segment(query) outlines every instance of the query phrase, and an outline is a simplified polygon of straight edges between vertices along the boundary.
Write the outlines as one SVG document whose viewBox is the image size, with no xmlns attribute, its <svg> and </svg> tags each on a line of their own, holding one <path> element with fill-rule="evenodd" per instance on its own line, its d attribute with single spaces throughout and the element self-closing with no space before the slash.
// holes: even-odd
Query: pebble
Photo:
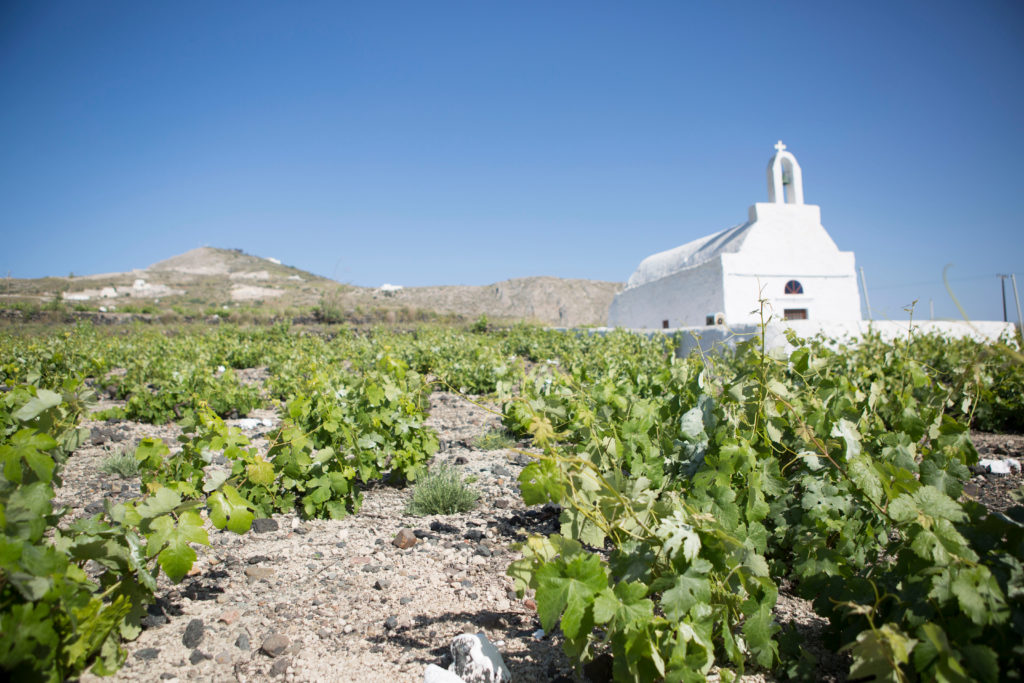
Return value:
<svg viewBox="0 0 1024 683">
<path fill-rule="evenodd" d="M 276 657 L 284 653 L 291 643 L 287 637 L 280 634 L 275 633 L 266 637 L 263 641 L 260 649 L 266 654 L 271 657 Z"/>
<path fill-rule="evenodd" d="M 194 649 L 190 655 L 189 661 L 192 665 L 196 665 L 204 660 L 211 659 L 211 656 L 207 654 L 202 652 L 198 649 Z"/>
<path fill-rule="evenodd" d="M 239 618 L 240 614 L 238 610 L 232 609 L 224 612 L 218 617 L 218 621 L 229 625 L 235 622 Z"/>
<path fill-rule="evenodd" d="M 397 533 L 392 543 L 395 547 L 402 549 L 407 549 L 412 547 L 417 543 L 417 539 L 413 531 L 407 528 L 402 528 Z"/>
<path fill-rule="evenodd" d="M 140 660 L 147 661 L 155 659 L 159 655 L 160 650 L 156 648 L 145 648 L 135 651 L 134 656 Z"/>
<path fill-rule="evenodd" d="M 274 518 L 259 518 L 252 521 L 252 530 L 256 533 L 266 533 L 279 530 L 279 523 Z"/>
<path fill-rule="evenodd" d="M 238 636 L 235 641 L 235 646 L 239 649 L 248 651 L 250 648 L 250 640 L 248 634 L 245 632 L 241 632 Z"/>
<path fill-rule="evenodd" d="M 187 625 L 182 638 L 182 643 L 186 648 L 193 649 L 197 647 L 202 642 L 204 634 L 204 625 L 202 619 L 192 619 Z"/>
<path fill-rule="evenodd" d="M 247 567 L 244 572 L 250 584 L 263 579 L 267 579 L 275 574 L 275 569 L 264 567 Z"/>
<path fill-rule="evenodd" d="M 285 675 L 291 666 L 291 662 L 289 658 L 282 658 L 274 663 L 270 671 L 271 675 L 278 676 Z"/>
</svg>

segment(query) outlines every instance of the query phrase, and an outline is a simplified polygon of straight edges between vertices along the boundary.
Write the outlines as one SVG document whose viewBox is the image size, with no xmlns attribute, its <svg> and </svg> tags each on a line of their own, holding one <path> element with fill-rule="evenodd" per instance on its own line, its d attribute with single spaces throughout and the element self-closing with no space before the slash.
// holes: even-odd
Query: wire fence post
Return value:
<svg viewBox="0 0 1024 683">
<path fill-rule="evenodd" d="M 1018 326 L 1022 338 L 1024 338 L 1024 318 L 1021 313 L 1021 306 L 1019 298 L 1015 275 L 1011 273 L 1010 276 L 1014 297 L 1018 315 Z"/>
<path fill-rule="evenodd" d="M 859 268 L 860 272 L 861 280 L 865 303 L 869 320 L 873 319 L 870 303 L 863 266 Z"/>
</svg>

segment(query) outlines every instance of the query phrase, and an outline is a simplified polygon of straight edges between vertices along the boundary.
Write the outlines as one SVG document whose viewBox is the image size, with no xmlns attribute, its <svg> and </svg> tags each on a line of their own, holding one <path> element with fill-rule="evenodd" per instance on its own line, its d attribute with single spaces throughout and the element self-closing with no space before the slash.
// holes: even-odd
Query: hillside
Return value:
<svg viewBox="0 0 1024 683">
<path fill-rule="evenodd" d="M 509 280 L 483 286 L 433 286 L 387 290 L 348 286 L 270 259 L 247 254 L 239 250 L 201 247 L 142 268 L 123 273 L 5 280 L 0 299 L 0 308 L 15 308 L 25 311 L 47 307 L 108 314 L 175 314 L 188 317 L 219 315 L 223 317 L 323 317 L 360 322 L 429 320 L 437 317 L 471 319 L 484 315 L 493 320 L 525 321 L 558 326 L 603 325 L 612 299 L 622 286 L 618 283 L 550 277 L 534 277 Z"/>
</svg>

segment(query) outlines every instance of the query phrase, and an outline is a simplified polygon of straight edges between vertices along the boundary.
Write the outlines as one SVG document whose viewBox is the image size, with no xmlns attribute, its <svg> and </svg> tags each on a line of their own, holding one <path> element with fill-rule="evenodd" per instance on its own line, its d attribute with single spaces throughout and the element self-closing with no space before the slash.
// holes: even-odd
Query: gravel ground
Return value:
<svg viewBox="0 0 1024 683">
<path fill-rule="evenodd" d="M 419 681 L 427 664 L 449 665 L 448 646 L 456 634 L 482 632 L 499 648 L 516 681 L 581 681 L 563 654 L 557 636 L 538 637 L 539 622 L 531 599 L 517 599 L 504 570 L 516 556 L 511 546 L 523 533 L 556 531 L 558 509 L 553 507 L 524 507 L 515 480 L 529 458 L 512 450 L 483 451 L 473 446 L 475 438 L 500 426 L 499 416 L 454 394 L 434 393 L 428 422 L 438 433 L 442 447 L 435 461 L 450 463 L 475 479 L 473 485 L 481 494 L 481 504 L 472 512 L 442 517 L 411 517 L 404 512 L 412 492 L 379 485 L 367 489 L 362 510 L 346 519 L 301 521 L 293 513 L 255 522 L 253 531 L 241 536 L 209 527 L 211 546 L 197 548 L 199 557 L 191 575 L 176 586 L 161 579 L 157 604 L 152 606 L 140 638 L 126 645 L 130 656 L 114 681 L 396 681 Z M 99 465 L 112 452 L 148 436 L 161 436 L 173 447 L 178 427 L 91 421 L 93 438 L 67 461 L 55 502 L 71 507 L 70 519 L 99 511 L 105 497 L 117 502 L 138 495 L 139 481 L 100 473 Z M 819 679 L 842 680 L 849 661 L 821 648 L 819 635 L 825 623 L 806 602 L 782 590 L 776 612 L 779 623 L 795 625 L 807 641 L 807 649 L 820 657 Z M 1019 471 L 1011 475 L 976 474 L 965 493 L 998 510 L 1011 504 L 1010 492 L 1024 483 Z M 1024 459 L 1024 436 L 971 434 L 983 457 Z M 250 414 L 261 422 L 255 428 L 243 421 L 229 419 L 264 449 L 263 435 L 278 420 L 273 410 Z M 392 544 L 403 527 L 413 531 L 417 542 L 405 550 Z M 608 680 L 600 664 L 588 670 L 594 680 Z M 743 677 L 748 681 L 770 680 L 761 674 Z M 82 681 L 99 681 L 88 673 Z M 118 404 L 107 400 L 100 408 Z"/>
</svg>

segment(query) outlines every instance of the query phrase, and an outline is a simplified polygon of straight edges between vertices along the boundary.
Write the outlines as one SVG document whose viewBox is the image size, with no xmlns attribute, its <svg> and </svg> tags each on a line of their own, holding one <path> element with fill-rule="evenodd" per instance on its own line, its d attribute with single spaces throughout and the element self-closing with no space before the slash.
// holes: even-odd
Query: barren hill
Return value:
<svg viewBox="0 0 1024 683">
<path fill-rule="evenodd" d="M 546 276 L 513 279 L 483 286 L 440 286 L 409 288 L 391 294 L 375 293 L 378 299 L 384 296 L 398 304 L 445 313 L 452 313 L 474 318 L 483 315 L 499 318 L 513 319 L 567 327 L 585 325 L 603 325 L 613 297 L 623 287 L 620 283 L 575 279 L 564 279 Z"/>
<path fill-rule="evenodd" d="M 0 297 L 0 306 L 45 304 L 60 296 L 64 304 L 80 310 L 155 313 L 174 312 L 189 316 L 243 310 L 268 316 L 309 315 L 328 306 L 344 319 L 424 319 L 435 313 L 474 320 L 483 314 L 494 320 L 519 320 L 559 326 L 603 325 L 612 298 L 622 287 L 620 283 L 550 277 L 534 277 L 509 280 L 483 286 L 433 286 L 388 290 L 348 286 L 269 259 L 247 254 L 239 250 L 201 247 L 131 272 L 7 281 Z"/>
</svg>

